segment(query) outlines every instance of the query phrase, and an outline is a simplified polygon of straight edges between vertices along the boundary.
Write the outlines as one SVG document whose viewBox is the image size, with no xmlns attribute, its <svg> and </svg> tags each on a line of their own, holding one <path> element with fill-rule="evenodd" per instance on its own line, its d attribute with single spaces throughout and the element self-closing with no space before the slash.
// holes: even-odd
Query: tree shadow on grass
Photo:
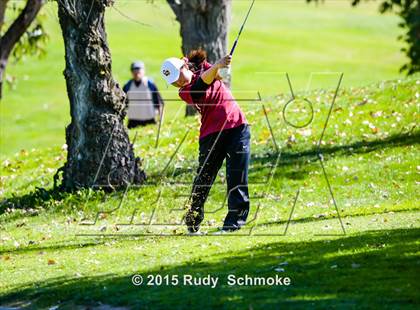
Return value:
<svg viewBox="0 0 420 310">
<path fill-rule="evenodd" d="M 35 244 L 26 246 L 22 246 L 17 248 L 13 246 L 0 250 L 0 255 L 13 254 L 13 255 L 20 254 L 24 254 L 42 252 L 67 251 L 89 247 L 93 247 L 105 244 L 107 242 L 113 240 L 114 236 L 104 233 L 100 239 L 91 240 L 90 238 L 86 239 L 85 238 L 79 239 L 72 235 L 72 238 L 68 240 L 63 240 L 45 245 L 41 245 Z M 295 224 L 304 223 L 315 223 L 338 218 L 334 216 L 319 217 L 307 216 L 309 217 L 297 218 L 290 220 L 286 219 L 274 221 L 259 222 L 254 227 L 252 222 L 244 226 L 243 230 L 251 229 L 253 232 L 253 236 L 262 236 L 257 234 L 254 229 L 261 228 L 267 228 L 271 226 L 283 226 L 291 223 Z M 375 211 L 369 212 L 364 211 L 359 214 L 353 214 L 350 216 L 354 219 L 358 217 L 363 217 L 373 215 L 385 214 L 389 212 L 385 210 L 382 212 Z M 420 211 L 420 208 L 408 208 L 394 211 L 392 213 L 400 213 Z M 133 235 L 127 234 L 128 235 L 122 234 L 118 236 L 119 240 L 125 239 L 129 241 L 132 240 L 135 233 Z M 185 237 L 185 235 L 180 235 L 178 232 L 173 235 L 167 235 L 163 238 Z M 150 233 L 149 237 L 163 237 Z"/>
<path fill-rule="evenodd" d="M 184 275 L 219 277 L 218 285 L 214 288 L 203 286 L 149 286 L 145 284 L 136 287 L 131 282 L 132 274 L 120 275 L 106 275 L 78 278 L 59 277 L 40 283 L 29 283 L 9 294 L 0 296 L 4 303 L 10 304 L 17 301 L 33 301 L 32 307 L 45 307 L 59 305 L 65 308 L 72 308 L 76 305 L 94 305 L 100 302 L 113 305 L 124 305 L 138 309 L 275 309 L 286 307 L 303 308 L 311 307 L 324 308 L 418 308 L 419 302 L 417 277 L 419 270 L 418 241 L 420 229 L 414 228 L 365 232 L 331 240 L 316 240 L 297 242 L 286 242 L 278 241 L 237 252 L 230 252 L 202 258 L 177 266 L 162 266 L 160 270 L 150 270 L 141 273 L 147 283 L 147 274 L 178 275 L 181 283 Z M 228 286 L 227 279 L 230 274 L 238 276 L 265 277 L 290 277 L 292 285 L 288 286 Z"/>
<path fill-rule="evenodd" d="M 48 189 L 42 188 L 37 187 L 35 190 L 21 196 L 12 195 L 12 197 L 7 198 L 0 201 L 0 215 L 6 212 L 11 209 L 20 209 L 25 210 L 30 209 L 26 215 L 29 216 L 38 214 L 36 207 L 41 206 L 50 201 L 61 201 L 65 197 L 65 193 L 64 193 L 52 188 Z M 9 218 L 13 218 L 12 214 Z"/>
<path fill-rule="evenodd" d="M 280 176 L 294 180 L 302 179 L 311 171 L 318 168 L 314 163 L 318 158 L 318 154 L 322 154 L 327 161 L 329 155 L 349 156 L 354 154 L 369 153 L 381 149 L 395 147 L 418 144 L 420 141 L 420 131 L 412 131 L 407 133 L 402 133 L 393 135 L 386 138 L 368 141 L 356 141 L 352 143 L 344 145 L 324 146 L 319 147 L 313 146 L 307 150 L 296 151 L 285 149 L 280 152 L 269 151 L 262 156 L 259 154 L 251 154 L 251 163 L 255 166 L 253 170 L 261 172 L 268 163 L 275 164 L 279 156 L 278 166 L 282 167 L 286 167 L 298 165 L 298 170 L 295 166 L 292 171 L 283 171 Z M 179 178 L 187 177 L 189 182 L 192 178 L 190 177 L 195 173 L 195 169 L 181 167 L 176 170 L 176 177 Z M 164 175 L 159 173 L 149 175 L 149 183 L 158 183 L 162 177 L 169 178 L 173 176 L 171 171 Z M 252 179 L 252 171 L 250 171 L 250 179 Z M 310 164 L 307 162 L 313 162 Z"/>
<path fill-rule="evenodd" d="M 319 222 L 330 219 L 336 219 L 338 220 L 337 216 L 333 215 L 324 216 L 318 217 L 310 216 L 306 217 L 296 218 L 292 220 L 285 219 L 273 221 L 268 221 L 260 223 L 255 227 L 271 226 L 275 226 L 284 225 L 290 223 L 295 223 L 293 224 L 302 223 Z M 375 210 L 367 211 L 368 210 L 363 210 L 358 213 L 354 212 L 350 215 L 344 215 L 344 218 L 351 216 L 352 218 L 363 217 L 371 215 L 375 215 L 386 214 L 390 212 L 386 210 L 379 212 Z M 420 212 L 420 208 L 413 207 L 415 208 L 406 208 L 393 211 L 393 213 L 416 212 Z"/>
<path fill-rule="evenodd" d="M 267 164 L 276 165 L 280 169 L 275 169 L 274 177 L 294 181 L 304 180 L 309 176 L 311 172 L 320 171 L 319 154 L 321 154 L 324 161 L 328 161 L 329 157 L 334 156 L 350 156 L 356 154 L 360 154 L 372 152 L 382 149 L 418 144 L 420 141 L 420 131 L 412 133 L 407 133 L 394 135 L 387 138 L 370 141 L 357 141 L 346 145 L 322 146 L 319 148 L 315 146 L 307 150 L 295 151 L 288 149 L 277 152 L 269 152 L 262 156 L 254 154 L 251 159 L 253 167 L 250 172 L 250 183 L 259 184 L 261 179 L 266 182 L 271 175 L 272 167 L 267 168 Z"/>
<path fill-rule="evenodd" d="M 355 154 L 367 153 L 386 148 L 396 147 L 419 144 L 420 142 L 420 131 L 414 131 L 416 132 L 403 133 L 390 136 L 386 138 L 368 141 L 356 141 L 352 143 L 344 145 L 322 146 L 319 148 L 315 146 L 307 150 L 297 152 L 287 151 L 282 151 L 281 154 L 279 165 L 292 165 L 298 163 L 302 163 L 306 162 L 310 159 L 316 160 L 319 153 L 323 155 L 323 156 L 335 154 L 341 156 L 347 156 Z M 269 161 L 274 162 L 277 158 L 279 153 L 270 153 L 265 157 L 252 157 L 251 161 L 258 162 L 262 162 L 263 163 Z"/>
<path fill-rule="evenodd" d="M 32 246 L 32 245 L 16 248 L 15 247 L 11 248 L 5 248 L 4 250 L 0 250 L 0 255 L 9 254 L 24 254 L 36 252 L 41 252 L 58 251 L 56 250 L 65 251 L 69 251 L 82 248 L 90 247 L 94 247 L 106 243 L 103 240 L 99 241 L 89 241 L 81 240 L 79 241 L 62 241 L 43 246 Z"/>
<path fill-rule="evenodd" d="M 62 191 L 56 188 L 45 188 L 37 187 L 36 189 L 26 194 L 20 196 L 14 195 L 11 197 L 4 199 L 0 201 L 0 216 L 4 213 L 9 213 L 8 220 L 19 218 L 23 216 L 33 216 L 38 215 L 39 211 L 51 208 L 57 208 L 58 204 L 57 203 L 66 200 L 70 202 L 74 205 L 82 204 L 86 201 L 86 197 L 90 197 L 99 201 L 106 198 L 106 192 L 102 189 L 99 191 L 92 191 L 88 193 L 89 189 L 67 192 Z M 125 189 L 119 189 L 112 193 L 123 194 Z M 17 210 L 23 210 L 23 213 L 12 213 Z M 9 211 L 13 209 L 13 212 Z"/>
<path fill-rule="evenodd" d="M 310 149 L 298 152 L 286 151 L 282 151 L 279 163 L 279 166 L 288 166 L 297 164 L 301 164 L 299 171 L 293 170 L 293 172 L 285 173 L 284 176 L 291 179 L 302 179 L 312 168 L 304 168 L 307 164 L 309 160 L 316 160 L 319 152 L 325 156 L 335 154 L 346 156 L 356 153 L 368 153 L 382 148 L 395 147 L 407 145 L 412 145 L 420 143 L 420 131 L 416 131 L 411 133 L 405 133 L 394 135 L 384 139 L 369 141 L 357 141 L 350 144 L 338 146 L 323 146 L 319 148 L 315 147 Z M 21 196 L 13 196 L 0 201 L 0 215 L 4 213 L 7 208 L 27 209 L 53 200 L 58 201 L 66 197 L 67 193 L 52 188 L 48 189 L 42 188 L 36 188 L 36 190 Z M 279 153 L 268 153 L 263 157 L 253 154 L 251 160 L 256 165 L 262 166 L 268 162 L 273 163 L 277 160 Z M 162 175 L 151 175 L 147 184 L 157 184 Z M 184 174 L 192 174 L 192 169 L 177 169 L 177 176 Z M 123 192 L 123 189 L 118 190 Z"/>
</svg>

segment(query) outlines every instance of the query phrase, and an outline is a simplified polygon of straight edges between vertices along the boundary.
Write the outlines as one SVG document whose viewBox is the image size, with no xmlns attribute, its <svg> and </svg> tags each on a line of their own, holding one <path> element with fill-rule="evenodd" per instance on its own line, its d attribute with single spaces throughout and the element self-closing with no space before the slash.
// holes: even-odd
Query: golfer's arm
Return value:
<svg viewBox="0 0 420 310">
<path fill-rule="evenodd" d="M 206 84 L 210 85 L 214 80 L 218 75 L 219 77 L 218 70 L 219 70 L 218 66 L 214 65 L 213 66 L 204 72 L 201 76 L 201 78 Z"/>
</svg>

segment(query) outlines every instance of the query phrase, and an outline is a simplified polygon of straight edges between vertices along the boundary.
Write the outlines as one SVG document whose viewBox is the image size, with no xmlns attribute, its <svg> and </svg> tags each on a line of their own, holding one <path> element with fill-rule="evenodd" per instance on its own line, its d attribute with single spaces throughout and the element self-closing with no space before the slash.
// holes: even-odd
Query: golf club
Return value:
<svg viewBox="0 0 420 310">
<path fill-rule="evenodd" d="M 240 37 L 243 31 L 245 25 L 247 21 L 251 11 L 255 2 L 255 0 L 253 0 L 247 14 L 245 19 L 241 27 L 236 39 L 232 48 L 229 55 L 232 56 L 236 48 Z"/>
<path fill-rule="evenodd" d="M 254 5 L 255 1 L 256 0 L 253 0 L 245 18 L 244 22 L 243 22 L 239 32 L 234 43 L 230 52 L 229 55 L 232 56 L 236 48 L 240 37 L 243 31 L 245 25 L 247 21 L 251 11 Z M 231 68 L 231 66 L 230 66 L 227 68 L 222 69 L 220 73 L 223 78 L 227 78 L 230 74 Z"/>
</svg>

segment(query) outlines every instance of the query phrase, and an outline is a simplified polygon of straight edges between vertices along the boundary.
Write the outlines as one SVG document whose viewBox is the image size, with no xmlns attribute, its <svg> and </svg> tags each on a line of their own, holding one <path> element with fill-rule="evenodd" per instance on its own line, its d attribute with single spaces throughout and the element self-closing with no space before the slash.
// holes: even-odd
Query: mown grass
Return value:
<svg viewBox="0 0 420 310">
<path fill-rule="evenodd" d="M 55 306 L 67 309 L 108 305 L 150 309 L 221 308 L 277 309 L 281 307 L 312 308 L 418 308 L 419 232 L 419 77 L 402 79 L 397 70 L 405 61 L 399 50 L 397 20 L 395 16 L 378 14 L 374 1 L 353 10 L 346 1 L 328 1 L 318 8 L 296 1 L 258 1 L 236 54 L 233 66 L 233 90 L 252 127 L 252 158 L 250 170 L 251 213 L 248 225 L 236 235 L 212 236 L 225 215 L 225 175 L 222 169 L 210 194 L 203 230 L 209 234 L 202 237 L 187 237 L 181 221 L 196 166 L 199 118 L 183 119 L 184 103 L 168 100 L 158 148 L 154 148 L 157 128 L 152 125 L 139 130 L 134 152 L 143 158 L 148 180 L 144 186 L 110 194 L 89 190 L 67 193 L 55 191 L 52 183 L 54 172 L 65 162 L 64 128 L 69 122 L 68 102 L 62 71 L 64 67 L 63 49 L 54 3 L 47 3 L 44 9 L 51 38 L 45 59 L 10 66 L 7 72 L 20 78 L 14 90 L 6 88 L 0 107 L 0 197 L 0 305 L 40 308 Z M 179 53 L 178 27 L 165 1 L 154 1 L 153 5 L 140 1 L 117 1 L 118 10 L 153 27 L 145 27 L 129 21 L 112 8 L 107 11 L 108 38 L 112 49 L 114 75 L 121 84 L 128 76 L 128 65 L 132 59 L 143 58 L 166 99 L 177 97 L 176 92 L 165 87 L 157 74 L 162 59 Z M 210 275 L 221 277 L 216 288 L 180 286 L 132 286 L 132 274 Z M 227 274 L 258 276 L 290 276 L 292 286 L 227 286 Z M 302 123 L 310 119 L 310 109 L 301 98 L 307 98 L 313 103 L 314 119 L 309 126 L 298 130 L 286 124 L 282 112 L 291 95 L 284 71 L 288 72 L 298 99 L 287 110 L 287 121 Z M 246 1 L 233 1 L 232 42 L 248 6 Z M 321 135 L 340 75 L 344 71 L 343 82 L 322 140 Z M 333 203 L 319 159 L 320 152 L 337 206 Z M 97 217 L 95 225 L 82 225 Z M 258 93 L 264 101 L 254 101 Z M 186 134 L 178 153 L 174 153 Z"/>
<path fill-rule="evenodd" d="M 64 309 L 78 306 L 119 305 L 135 308 L 199 308 L 210 309 L 304 307 L 375 308 L 380 304 L 386 308 L 417 308 L 419 302 L 416 276 L 419 262 L 419 178 L 418 155 L 419 79 L 412 78 L 378 83 L 358 88 L 344 88 L 339 93 L 321 143 L 317 146 L 334 94 L 334 90 L 319 90 L 297 94 L 312 101 L 315 113 L 311 125 L 298 130 L 285 124 L 282 111 L 290 96 L 284 94 L 266 99 L 262 102 L 240 102 L 252 127 L 252 157 L 250 175 L 252 206 L 249 224 L 236 235 L 216 236 L 212 234 L 221 223 L 226 211 L 224 173 L 222 169 L 210 194 L 203 230 L 210 235 L 202 237 L 187 237 L 181 221 L 196 165 L 198 119 L 172 118 L 164 122 L 158 148 L 154 148 L 156 128 L 151 126 L 145 128 L 146 135 L 136 141 L 134 150 L 142 157 L 149 177 L 145 186 L 109 194 L 99 191 L 82 191 L 66 194 L 52 190 L 52 175 L 65 159 L 65 151 L 58 147 L 17 153 L 2 162 L 2 193 L 5 198 L 1 203 L 1 281 L 0 294 L 4 305 L 26 305 L 30 308 L 58 306 Z M 146 278 L 148 274 L 210 275 L 221 277 L 217 288 L 181 286 L 132 286 L 131 279 L 132 274 L 141 274 Z M 292 286 L 228 286 L 226 281 L 228 274 L 258 276 L 290 276 Z M 310 111 L 301 99 L 290 107 L 289 122 L 304 121 Z M 338 209 L 334 207 L 318 157 L 319 152 L 323 154 L 323 161 Z M 187 131 L 187 136 L 173 161 L 169 161 Z M 80 225 L 87 220 L 93 221 L 99 215 L 95 225 Z M 272 136 L 263 111 L 263 104 L 272 130 Z M 299 188 L 300 194 L 293 208 L 293 202 Z"/>
<path fill-rule="evenodd" d="M 345 72 L 344 87 L 360 86 L 379 81 L 401 77 L 397 69 L 406 61 L 400 50 L 402 44 L 395 39 L 400 33 L 397 16 L 378 14 L 376 3 L 363 3 L 354 10 L 347 1 L 327 1 L 320 6 L 308 5 L 303 1 L 282 1 L 260 0 L 255 6 L 235 55 L 233 66 L 233 89 L 237 97 L 248 98 L 258 91 L 264 96 L 288 92 L 288 87 L 283 72 L 289 72 L 296 90 L 307 87 L 312 72 Z M 63 74 L 65 64 L 63 42 L 57 16 L 56 2 L 47 2 L 43 10 L 50 39 L 47 49 L 47 55 L 42 59 L 27 58 L 25 62 L 9 65 L 7 71 L 10 76 L 15 76 L 18 80 L 13 89 L 6 87 L 0 110 L 0 154 L 2 158 L 22 150 L 60 146 L 64 144 L 64 128 L 69 122 L 69 107 Z M 107 10 L 106 21 L 108 38 L 112 53 L 114 78 L 122 85 L 129 77 L 129 64 L 135 59 L 145 60 L 149 76 L 155 79 L 166 100 L 177 95 L 167 89 L 158 73 L 163 59 L 180 54 L 179 26 L 165 0 L 153 1 L 153 5 L 146 1 L 118 1 L 115 5 L 118 10 L 111 8 Z M 248 1 L 233 1 L 230 43 L 234 40 L 249 5 Z M 311 89 L 332 87 L 337 75 L 314 74 L 310 85 Z M 181 104 L 168 104 L 167 116 L 172 119 Z M 122 16 L 120 12 L 138 21 L 151 25 L 143 26 Z"/>
<path fill-rule="evenodd" d="M 238 236 L 232 244 L 231 238 L 197 238 L 161 240 L 104 241 L 94 244 L 85 243 L 81 246 L 51 249 L 19 254 L 45 261 L 51 256 L 58 262 L 54 265 L 46 266 L 44 272 L 52 275 L 48 280 L 35 284 L 30 280 L 7 297 L 20 300 L 24 297 L 28 298 L 40 307 L 58 305 L 65 309 L 71 309 L 78 305 L 95 305 L 95 301 L 113 305 L 129 305 L 134 308 L 155 309 L 223 308 L 227 309 L 297 307 L 377 308 L 379 304 L 385 309 L 404 308 L 416 308 L 418 286 L 415 273 L 418 262 L 418 229 L 395 229 L 369 231 L 331 240 L 300 240 L 274 237 L 263 240 Z M 199 286 L 133 286 L 130 282 L 130 274 L 139 273 L 145 277 L 149 274 L 178 275 L 192 274 L 196 276 L 209 274 L 219 277 L 220 285 L 213 289 Z M 292 279 L 292 285 L 283 287 L 277 286 L 228 286 L 226 279 L 230 273 L 239 276 L 249 275 L 270 277 L 275 274 Z M 74 269 L 71 273 L 63 272 L 64 266 Z M 13 268 L 26 268 L 22 263 Z M 283 272 L 276 272 L 275 268 L 283 268 Z M 154 264 L 155 260 L 162 261 L 159 265 Z M 172 264 L 172 260 L 177 260 L 177 265 Z M 156 244 L 165 246 L 156 248 Z"/>
</svg>

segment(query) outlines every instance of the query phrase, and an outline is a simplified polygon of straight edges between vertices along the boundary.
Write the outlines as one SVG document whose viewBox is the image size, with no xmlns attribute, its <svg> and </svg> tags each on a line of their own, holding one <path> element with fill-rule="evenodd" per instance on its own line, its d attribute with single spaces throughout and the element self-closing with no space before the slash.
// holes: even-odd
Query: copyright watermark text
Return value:
<svg viewBox="0 0 420 310">
<path fill-rule="evenodd" d="M 148 286 L 204 286 L 214 288 L 219 285 L 238 286 L 289 286 L 292 282 L 290 277 L 280 277 L 279 275 L 269 276 L 251 276 L 247 275 L 239 276 L 232 274 L 227 275 L 227 277 L 223 277 L 209 275 L 201 276 L 196 276 L 185 274 L 186 275 L 167 274 L 163 275 L 159 274 L 153 274 L 143 275 L 136 274 L 131 277 L 132 282 L 135 286 L 139 286 L 143 285 Z"/>
</svg>

